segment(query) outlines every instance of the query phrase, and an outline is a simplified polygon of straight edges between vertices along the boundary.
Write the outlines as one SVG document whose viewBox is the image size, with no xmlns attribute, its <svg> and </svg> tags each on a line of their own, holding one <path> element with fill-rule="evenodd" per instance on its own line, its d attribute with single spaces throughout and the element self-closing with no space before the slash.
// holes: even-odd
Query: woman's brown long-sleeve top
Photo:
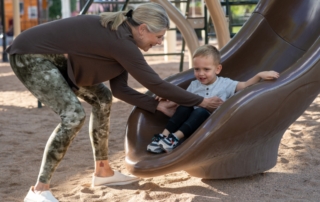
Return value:
<svg viewBox="0 0 320 202">
<path fill-rule="evenodd" d="M 179 104 L 187 106 L 194 106 L 199 105 L 204 98 L 188 92 L 179 87 L 162 80 L 147 63 L 135 42 L 130 27 L 125 23 L 119 26 L 118 30 L 112 31 L 109 26 L 106 28 L 101 25 L 99 16 L 89 15 L 81 15 L 51 22 L 39 25 L 22 32 L 6 50 L 10 54 L 68 54 L 68 77 L 75 86 L 89 86 L 109 80 L 112 92 L 114 96 L 126 102 L 151 112 L 155 112 L 158 102 L 154 98 L 136 91 L 127 85 L 128 73 L 132 75 L 135 79 L 149 90 L 159 96 L 173 101 Z"/>
</svg>

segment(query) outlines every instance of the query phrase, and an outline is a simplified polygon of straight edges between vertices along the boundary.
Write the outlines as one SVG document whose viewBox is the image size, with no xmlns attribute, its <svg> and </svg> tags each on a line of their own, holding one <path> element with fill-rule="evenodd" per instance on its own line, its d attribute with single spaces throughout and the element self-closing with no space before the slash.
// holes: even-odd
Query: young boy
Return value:
<svg viewBox="0 0 320 202">
<path fill-rule="evenodd" d="M 220 52 L 213 46 L 209 45 L 205 45 L 198 48 L 193 55 L 194 74 L 197 80 L 191 82 L 191 83 L 187 89 L 187 91 L 197 94 L 204 97 L 209 97 L 218 96 L 223 101 L 231 97 L 236 92 L 254 84 L 259 82 L 261 79 L 265 80 L 276 79 L 279 77 L 279 73 L 272 71 L 264 71 L 257 74 L 253 77 L 245 82 L 234 81 L 228 78 L 219 77 L 217 76 L 220 72 L 222 68 L 220 61 Z M 191 107 L 179 106 L 173 116 L 171 117 L 162 133 L 154 135 L 151 143 L 147 146 L 147 150 L 154 153 L 169 152 L 173 150 L 179 143 L 182 138 L 187 138 L 210 116 L 210 112 L 203 108 L 197 107 Z"/>
</svg>

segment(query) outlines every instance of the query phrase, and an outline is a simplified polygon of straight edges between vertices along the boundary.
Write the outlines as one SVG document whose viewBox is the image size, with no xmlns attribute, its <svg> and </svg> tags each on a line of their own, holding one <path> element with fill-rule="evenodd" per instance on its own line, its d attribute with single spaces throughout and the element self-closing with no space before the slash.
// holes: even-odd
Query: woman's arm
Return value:
<svg viewBox="0 0 320 202">
<path fill-rule="evenodd" d="M 124 40 L 120 40 L 122 41 L 117 41 L 122 50 L 114 50 L 113 55 L 114 59 L 132 76 L 140 83 L 153 93 L 161 97 L 172 101 L 178 104 L 186 106 L 199 106 L 207 109 L 212 111 L 222 104 L 223 101 L 219 97 L 208 98 L 204 98 L 201 96 L 188 92 L 180 87 L 170 83 L 160 78 L 158 74 L 147 64 L 141 52 L 134 43 L 130 43 L 130 41 Z M 136 95 L 130 99 L 130 95 L 126 95 L 129 88 L 125 82 L 126 86 L 122 86 L 122 91 L 117 85 L 113 85 L 115 89 L 118 89 L 116 93 L 124 98 L 118 98 L 125 100 L 123 101 L 132 100 L 129 103 L 145 109 L 148 104 L 146 101 L 147 100 L 144 96 L 143 99 Z M 154 98 L 149 96 L 153 101 L 153 107 L 156 101 L 156 105 L 154 109 L 156 110 L 158 103 Z M 114 78 L 113 81 L 118 80 L 117 78 Z M 152 111 L 150 107 L 148 111 Z M 133 99 L 139 99 L 134 101 L 133 102 Z M 133 89 L 130 88 L 131 93 Z M 134 102 L 137 104 L 132 104 Z M 123 80 L 120 82 L 124 82 Z"/>
<path fill-rule="evenodd" d="M 130 104 L 153 113 L 155 112 L 159 103 L 159 102 L 152 97 L 148 95 L 139 92 L 133 89 L 127 85 L 128 74 L 125 70 L 122 74 L 110 80 L 110 85 L 113 96 Z"/>
<path fill-rule="evenodd" d="M 158 96 L 156 96 L 155 100 L 159 101 L 159 106 L 158 104 L 157 110 L 162 111 L 162 112 L 170 117 L 172 116 L 178 106 L 178 104 L 174 102 L 162 98 Z M 203 100 L 198 106 L 205 108 L 211 112 L 212 112 L 222 104 L 225 102 L 218 97 L 216 96 L 213 97 L 209 98 L 204 98 Z"/>
<path fill-rule="evenodd" d="M 203 97 L 193 94 L 180 87 L 170 83 L 164 80 L 148 65 L 143 56 L 141 52 L 135 44 L 127 40 L 120 40 L 122 41 L 117 41 L 120 48 L 116 50 L 112 53 L 112 57 L 134 78 L 141 84 L 153 93 L 161 97 L 175 102 L 181 105 L 188 106 L 197 106 L 203 101 Z"/>
<path fill-rule="evenodd" d="M 274 71 L 262 71 L 264 72 L 260 72 L 253 77 L 248 80 L 245 82 L 238 82 L 236 89 L 236 91 L 242 90 L 243 89 L 254 84 L 259 82 L 261 79 L 266 80 L 270 80 L 279 78 L 279 73 Z"/>
</svg>

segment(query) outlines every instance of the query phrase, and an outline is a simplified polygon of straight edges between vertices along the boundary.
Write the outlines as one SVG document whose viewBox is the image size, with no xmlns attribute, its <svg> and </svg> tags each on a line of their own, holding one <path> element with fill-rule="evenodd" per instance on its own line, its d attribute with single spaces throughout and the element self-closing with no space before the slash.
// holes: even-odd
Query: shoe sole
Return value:
<svg viewBox="0 0 320 202">
<path fill-rule="evenodd" d="M 94 185 L 91 187 L 102 186 L 110 186 L 125 185 L 130 184 L 136 182 L 140 180 L 139 178 L 136 179 L 128 181 L 118 182 L 114 182 L 98 185 Z"/>
<path fill-rule="evenodd" d="M 158 146 L 160 145 L 150 145 L 150 143 L 147 147 L 147 151 L 151 152 L 152 153 L 162 153 L 163 151 L 161 147 Z"/>
<path fill-rule="evenodd" d="M 173 149 L 168 149 L 164 148 L 162 144 L 159 144 L 159 145 L 162 149 L 163 150 L 167 153 L 171 152 Z"/>
<path fill-rule="evenodd" d="M 36 200 L 33 200 L 29 198 L 24 198 L 24 202 L 36 202 Z"/>
<path fill-rule="evenodd" d="M 150 149 L 147 149 L 148 152 L 149 150 L 149 152 L 158 154 L 163 153 L 163 151 L 160 147 L 160 151 L 154 151 Z"/>
</svg>

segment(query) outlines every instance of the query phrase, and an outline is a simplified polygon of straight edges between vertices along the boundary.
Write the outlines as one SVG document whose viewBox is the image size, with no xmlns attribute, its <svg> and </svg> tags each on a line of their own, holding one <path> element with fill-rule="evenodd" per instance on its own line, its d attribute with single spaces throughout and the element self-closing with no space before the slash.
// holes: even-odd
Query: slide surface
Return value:
<svg viewBox="0 0 320 202">
<path fill-rule="evenodd" d="M 273 81 L 263 81 L 239 92 L 229 99 L 207 119 L 193 135 L 170 153 L 152 154 L 146 151 L 146 147 L 150 142 L 153 135 L 162 131 L 169 118 L 159 112 L 153 114 L 135 107 L 128 120 L 125 143 L 127 169 L 133 174 L 142 177 L 153 177 L 177 171 L 184 170 L 193 176 L 208 179 L 223 179 L 241 177 L 263 172 L 276 165 L 280 140 L 287 129 L 309 106 L 320 92 L 320 7 L 319 0 L 260 0 L 253 14 L 240 31 L 221 51 L 223 69 L 220 76 L 227 77 L 236 80 L 243 81 L 264 70 L 274 70 L 280 72 L 280 79 Z M 170 77 L 166 80 L 185 89 L 194 78 L 193 70 L 188 70 Z"/>
</svg>

